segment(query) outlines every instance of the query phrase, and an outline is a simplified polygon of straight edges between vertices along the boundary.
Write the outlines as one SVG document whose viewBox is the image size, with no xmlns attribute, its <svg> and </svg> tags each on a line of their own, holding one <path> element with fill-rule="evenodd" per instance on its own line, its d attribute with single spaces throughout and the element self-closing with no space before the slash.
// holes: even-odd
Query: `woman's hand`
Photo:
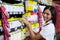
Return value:
<svg viewBox="0 0 60 40">
<path fill-rule="evenodd" d="M 37 34 L 37 35 L 33 32 L 31 24 L 26 17 L 23 16 L 22 19 L 22 23 L 23 21 L 26 25 L 29 31 L 31 40 L 36 40 L 37 38 L 37 40 L 41 38 L 40 35 L 40 33 Z"/>
<path fill-rule="evenodd" d="M 26 24 L 26 26 L 31 26 L 31 24 L 25 16 L 22 17 L 22 22 Z"/>
</svg>

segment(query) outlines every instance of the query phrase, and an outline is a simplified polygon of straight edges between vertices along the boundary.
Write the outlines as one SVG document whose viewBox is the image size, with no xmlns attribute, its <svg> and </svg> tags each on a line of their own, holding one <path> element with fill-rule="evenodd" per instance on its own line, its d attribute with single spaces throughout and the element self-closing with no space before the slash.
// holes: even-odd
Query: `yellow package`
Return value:
<svg viewBox="0 0 60 40">
<path fill-rule="evenodd" d="M 27 32 L 27 28 L 26 26 L 23 30 L 24 34 L 25 33 Z"/>
<path fill-rule="evenodd" d="M 7 20 L 11 22 L 16 19 L 14 17 L 10 17 L 12 18 L 9 19 Z"/>
<path fill-rule="evenodd" d="M 28 11 L 33 10 L 33 7 L 31 6 L 26 6 L 26 10 L 30 10 Z"/>
<path fill-rule="evenodd" d="M 2 26 L 2 21 L 0 19 L 0 26 Z"/>
<path fill-rule="evenodd" d="M 28 1 L 28 4 L 32 4 L 37 5 L 37 2 L 33 1 Z"/>
<path fill-rule="evenodd" d="M 23 6 L 23 3 L 18 3 L 20 4 L 11 4 L 14 6 Z"/>
</svg>

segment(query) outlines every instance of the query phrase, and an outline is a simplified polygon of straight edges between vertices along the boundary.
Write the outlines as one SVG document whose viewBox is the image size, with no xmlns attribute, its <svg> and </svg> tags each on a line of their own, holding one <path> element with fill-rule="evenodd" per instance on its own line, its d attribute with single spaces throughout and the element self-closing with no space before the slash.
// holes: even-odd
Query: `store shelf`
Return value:
<svg viewBox="0 0 60 40">
<path fill-rule="evenodd" d="M 23 1 L 19 0 L 21 1 L 13 0 L 2 0 L 3 2 L 15 4 L 13 3 L 21 3 Z"/>
</svg>

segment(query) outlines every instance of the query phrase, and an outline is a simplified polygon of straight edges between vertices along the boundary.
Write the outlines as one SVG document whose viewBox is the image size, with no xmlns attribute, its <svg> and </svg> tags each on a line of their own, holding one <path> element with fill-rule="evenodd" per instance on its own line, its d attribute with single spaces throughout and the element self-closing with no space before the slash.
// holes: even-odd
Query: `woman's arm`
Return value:
<svg viewBox="0 0 60 40">
<path fill-rule="evenodd" d="M 29 29 L 31 39 L 34 40 L 36 40 L 37 38 L 37 40 L 42 38 L 43 37 L 39 34 L 41 33 L 37 33 L 37 34 L 33 32 L 32 27 L 31 29 L 31 25 L 28 29 Z"/>
<path fill-rule="evenodd" d="M 41 38 L 41 37 L 40 33 L 35 34 L 32 29 L 32 27 L 30 23 L 29 23 L 27 19 L 23 18 L 23 22 L 26 24 L 28 29 L 30 33 L 30 38 L 33 40 L 37 40 Z"/>
</svg>

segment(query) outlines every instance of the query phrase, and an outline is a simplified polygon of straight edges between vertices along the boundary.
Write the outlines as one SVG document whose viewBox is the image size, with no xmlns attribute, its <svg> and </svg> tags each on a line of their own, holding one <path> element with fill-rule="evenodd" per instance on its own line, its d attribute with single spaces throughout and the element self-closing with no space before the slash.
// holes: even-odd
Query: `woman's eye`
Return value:
<svg viewBox="0 0 60 40">
<path fill-rule="evenodd" d="M 46 14 L 49 15 L 49 13 Z"/>
<path fill-rule="evenodd" d="M 43 14 L 49 15 L 49 13 L 47 13 L 43 12 Z"/>
</svg>

